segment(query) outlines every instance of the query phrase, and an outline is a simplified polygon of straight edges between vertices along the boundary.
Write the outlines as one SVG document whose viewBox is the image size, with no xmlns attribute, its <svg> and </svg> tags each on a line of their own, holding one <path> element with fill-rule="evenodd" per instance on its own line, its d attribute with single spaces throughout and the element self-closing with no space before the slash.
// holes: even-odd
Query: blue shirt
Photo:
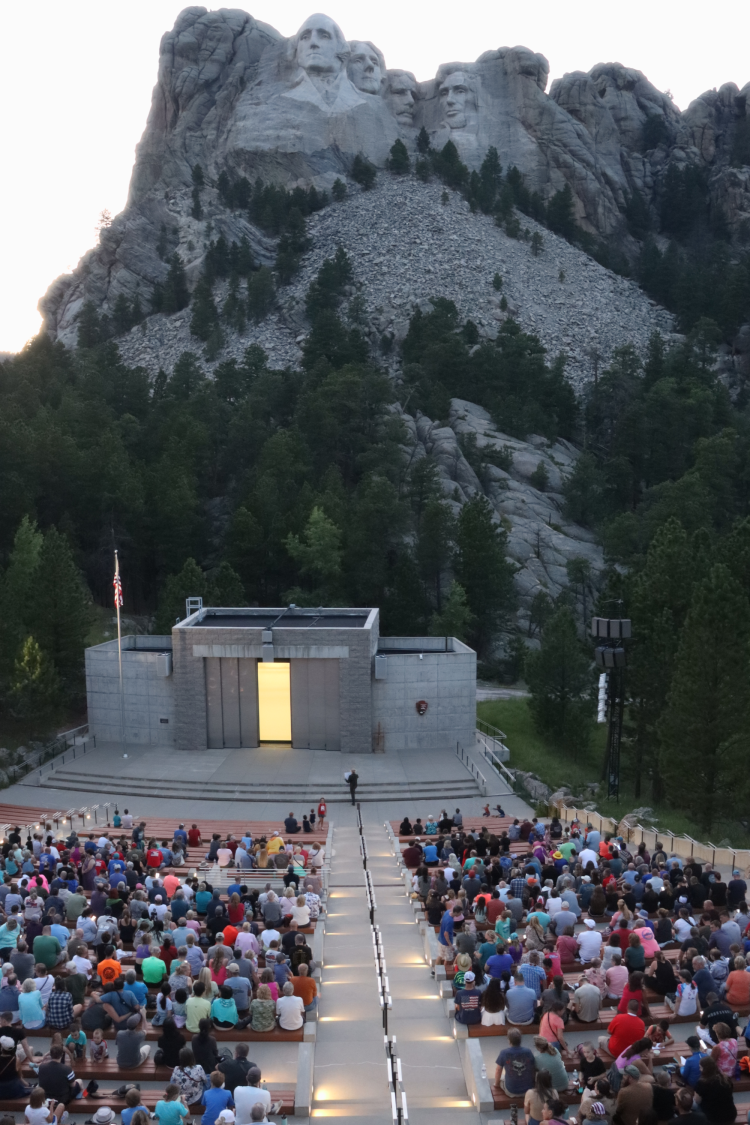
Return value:
<svg viewBox="0 0 750 1125">
<path fill-rule="evenodd" d="M 451 911 L 445 911 L 441 919 L 440 928 L 438 936 L 438 941 L 444 945 L 452 945 L 454 936 L 453 918 Z"/>
<path fill-rule="evenodd" d="M 144 1105 L 139 1105 L 139 1106 L 122 1110 L 121 1115 L 122 1125 L 130 1125 L 133 1114 L 139 1110 L 143 1111 L 148 1115 L 150 1111 Z"/>
<path fill-rule="evenodd" d="M 437 847 L 433 844 L 424 846 L 423 857 L 426 863 L 436 863 L 438 859 Z"/>
<path fill-rule="evenodd" d="M 234 892 L 241 896 L 242 890 L 240 883 L 234 883 L 229 885 L 227 889 L 227 894 L 230 898 Z"/>
<path fill-rule="evenodd" d="M 455 1017 L 456 1021 L 467 1025 L 472 1024 L 479 1024 L 481 1021 L 481 1012 L 479 1004 L 480 994 L 476 988 L 468 989 L 463 988 L 458 991 L 455 998 L 457 1004 L 461 1005 L 460 1010 L 456 1007 Z"/>
<path fill-rule="evenodd" d="M 125 871 L 125 861 L 118 859 L 114 859 L 109 862 L 108 867 L 108 872 L 110 875 L 115 871 Z"/>
<path fill-rule="evenodd" d="M 234 1105 L 233 1099 L 231 1093 L 227 1090 L 223 1088 L 212 1088 L 204 1092 L 203 1097 L 200 1104 L 205 1108 L 205 1112 L 202 1118 L 202 1125 L 214 1125 L 219 1114 L 223 1110 Z"/>
<path fill-rule="evenodd" d="M 57 939 L 61 946 L 61 949 L 65 949 L 68 941 L 71 936 L 71 930 L 60 924 L 52 924 L 50 928 L 51 930 L 51 936 Z"/>
<path fill-rule="evenodd" d="M 183 843 L 183 844 L 187 845 L 188 839 L 187 831 L 183 829 L 177 829 L 174 833 L 174 839 L 180 839 Z"/>
<path fill-rule="evenodd" d="M 524 979 L 525 984 L 535 992 L 537 999 L 541 996 L 541 987 L 542 983 L 546 982 L 546 973 L 540 966 L 523 963 L 518 967 Z"/>
<path fill-rule="evenodd" d="M 705 1057 L 705 1053 L 697 1052 L 686 1058 L 685 1066 L 684 1064 L 679 1073 L 688 1086 L 694 1087 L 700 1077 L 700 1060 Z"/>
<path fill-rule="evenodd" d="M 132 983 L 127 982 L 127 990 L 133 994 L 140 1005 L 146 1005 L 148 994 L 148 988 L 146 984 L 141 981 L 136 981 Z"/>
<path fill-rule="evenodd" d="M 505 994 L 509 1020 L 513 1023 L 527 1023 L 532 1021 L 534 1015 L 536 996 L 533 990 L 525 986 L 516 985 L 508 989 Z"/>
<path fill-rule="evenodd" d="M 508 953 L 496 954 L 488 958 L 485 967 L 487 972 L 493 977 L 500 978 L 503 972 L 511 972 L 513 968 L 513 960 Z"/>
</svg>

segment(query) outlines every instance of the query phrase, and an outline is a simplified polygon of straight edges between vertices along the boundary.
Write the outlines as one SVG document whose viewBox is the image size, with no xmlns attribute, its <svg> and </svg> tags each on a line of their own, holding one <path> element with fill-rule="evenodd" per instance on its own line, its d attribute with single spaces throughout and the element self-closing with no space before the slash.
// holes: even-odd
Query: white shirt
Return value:
<svg viewBox="0 0 750 1125">
<path fill-rule="evenodd" d="M 122 827 L 125 829 L 131 830 L 133 826 L 133 816 L 130 814 L 124 814 L 121 819 L 122 819 Z"/>
<path fill-rule="evenodd" d="M 673 924 L 677 939 L 681 942 L 686 941 L 691 935 L 691 930 L 695 923 L 692 918 L 686 920 L 678 917 Z"/>
<path fill-rule="evenodd" d="M 260 937 L 264 947 L 267 950 L 273 940 L 280 940 L 280 933 L 274 929 L 266 929 L 261 932 Z"/>
<path fill-rule="evenodd" d="M 303 1021 L 304 1003 L 301 996 L 285 996 L 281 995 L 277 1001 L 276 1006 L 276 1010 L 279 1021 L 280 1027 L 287 1030 L 297 1030 L 303 1026 Z"/>
<path fill-rule="evenodd" d="M 217 859 L 220 867 L 228 866 L 233 857 L 231 849 L 227 848 L 219 848 L 217 851 Z"/>
<path fill-rule="evenodd" d="M 583 868 L 585 869 L 588 862 L 593 862 L 594 866 L 598 867 L 598 856 L 592 849 L 586 848 L 580 854 L 579 858 Z"/>
<path fill-rule="evenodd" d="M 76 966 L 77 972 L 86 975 L 87 978 L 90 978 L 92 973 L 92 964 L 90 960 L 79 955 L 75 955 L 72 959 Z"/>
<path fill-rule="evenodd" d="M 37 991 L 40 992 L 43 1004 L 46 1005 L 53 988 L 55 979 L 50 972 L 46 977 L 40 978 L 34 978 Z"/>
<path fill-rule="evenodd" d="M 235 1119 L 236 1125 L 250 1125 L 252 1119 L 251 1115 L 253 1106 L 258 1103 L 262 1103 L 267 1114 L 271 1107 L 271 1096 L 268 1090 L 250 1086 L 237 1086 L 233 1095 L 235 1105 Z"/>
<path fill-rule="evenodd" d="M 564 900 L 558 896 L 554 898 L 549 897 L 546 904 L 546 908 L 547 912 L 550 916 L 554 916 L 561 911 Z"/>
<path fill-rule="evenodd" d="M 602 936 L 600 932 L 594 929 L 586 929 L 577 936 L 577 943 L 579 947 L 579 954 L 581 962 L 589 962 L 594 958 L 600 956 L 602 944 Z"/>
</svg>

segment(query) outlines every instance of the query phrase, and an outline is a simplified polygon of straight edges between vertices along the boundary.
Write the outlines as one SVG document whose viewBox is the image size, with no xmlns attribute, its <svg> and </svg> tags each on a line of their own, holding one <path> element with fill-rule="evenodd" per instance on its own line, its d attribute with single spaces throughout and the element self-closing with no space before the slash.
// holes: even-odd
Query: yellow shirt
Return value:
<svg viewBox="0 0 750 1125">
<path fill-rule="evenodd" d="M 268 842 L 266 851 L 270 854 L 275 854 L 284 849 L 284 841 L 282 837 L 278 836 L 273 838 Z"/>
</svg>

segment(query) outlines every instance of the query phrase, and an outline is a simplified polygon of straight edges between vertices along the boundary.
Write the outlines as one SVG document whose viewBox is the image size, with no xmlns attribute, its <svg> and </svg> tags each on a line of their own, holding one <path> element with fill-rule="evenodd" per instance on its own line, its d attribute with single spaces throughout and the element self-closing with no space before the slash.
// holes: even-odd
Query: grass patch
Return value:
<svg viewBox="0 0 750 1125">
<path fill-rule="evenodd" d="M 606 724 L 594 724 L 589 747 L 576 758 L 569 757 L 549 739 L 536 732 L 526 698 L 480 702 L 477 706 L 478 717 L 505 732 L 510 753 L 509 767 L 533 772 L 554 790 L 563 786 L 578 792 L 588 783 L 600 781 L 606 745 Z M 634 796 L 634 779 L 628 776 L 627 762 L 624 754 L 620 801 L 601 797 L 594 802 L 599 813 L 617 819 L 636 807 L 648 806 L 654 809 L 654 823 L 667 834 L 667 829 L 675 835 L 687 835 L 698 841 L 705 841 L 705 832 L 688 816 L 677 807 L 663 803 L 655 803 L 651 797 L 649 783 L 645 782 L 640 798 Z M 750 848 L 750 834 L 741 823 L 731 820 L 719 820 L 711 833 L 712 844 L 730 841 L 729 847 Z"/>
</svg>

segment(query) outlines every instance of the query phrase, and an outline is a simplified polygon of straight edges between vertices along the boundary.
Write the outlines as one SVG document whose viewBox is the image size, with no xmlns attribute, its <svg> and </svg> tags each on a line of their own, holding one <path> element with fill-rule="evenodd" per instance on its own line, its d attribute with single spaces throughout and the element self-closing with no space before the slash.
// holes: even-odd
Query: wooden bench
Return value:
<svg viewBox="0 0 750 1125">
<path fill-rule="evenodd" d="M 491 1088 L 495 1110 L 505 1110 L 513 1106 L 522 1108 L 524 1099 L 522 1095 L 510 1097 L 501 1087 L 491 1084 Z M 581 1101 L 581 1096 L 576 1089 L 571 1088 L 566 1091 L 557 1092 L 557 1097 L 567 1106 L 578 1106 Z M 750 1091 L 750 1075 L 733 1079 L 734 1093 Z M 673 1084 L 672 1089 L 677 1090 L 677 1086 Z"/>
<path fill-rule="evenodd" d="M 127 1108 L 126 1099 L 113 1097 L 115 1087 L 108 1089 L 99 1088 L 95 1097 L 69 1102 L 68 1112 L 94 1114 L 99 1106 L 107 1106 L 118 1113 Z M 269 1084 L 265 1087 L 271 1096 L 272 1105 L 281 1101 L 280 1114 L 294 1115 L 295 1085 Z M 28 1098 L 19 1099 L 0 1099 L 0 1111 L 23 1114 Z M 156 1089 L 141 1089 L 140 1100 L 152 1112 L 157 1102 L 163 1098 L 163 1091 Z M 121 1072 L 122 1078 L 118 1086 L 128 1081 L 136 1082 L 145 1078 L 144 1068 L 140 1066 L 131 1070 Z M 199 1103 L 190 1107 L 190 1114 L 200 1117 L 204 1111 Z M 82 1077 L 82 1073 L 76 1065 L 76 1077 Z M 164 1068 L 167 1075 L 171 1074 L 170 1068 Z"/>
</svg>

